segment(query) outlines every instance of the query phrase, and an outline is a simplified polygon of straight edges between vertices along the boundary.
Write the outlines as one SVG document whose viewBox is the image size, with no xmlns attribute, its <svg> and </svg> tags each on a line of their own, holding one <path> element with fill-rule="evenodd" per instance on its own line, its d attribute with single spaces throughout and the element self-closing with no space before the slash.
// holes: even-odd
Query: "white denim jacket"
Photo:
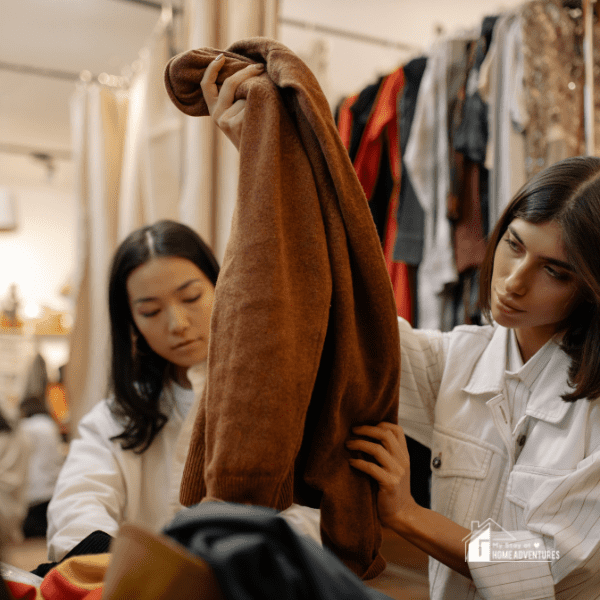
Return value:
<svg viewBox="0 0 600 600">
<path fill-rule="evenodd" d="M 518 439 L 513 433 L 515 420 L 506 390 L 507 347 L 511 333 L 501 326 L 461 326 L 448 333 L 412 329 L 406 321 L 399 319 L 401 346 L 401 386 L 399 420 L 407 434 L 432 449 L 432 509 L 469 529 L 473 522 L 484 523 L 489 519 L 523 543 L 548 552 L 554 558 L 547 562 L 534 562 L 522 560 L 481 562 L 470 561 L 471 581 L 434 560 L 430 560 L 430 592 L 432 600 L 461 598 L 519 599 L 574 598 L 581 599 L 600 598 L 600 401 L 580 400 L 569 404 L 560 398 L 569 389 L 567 385 L 569 358 L 554 341 L 548 342 L 524 367 L 537 360 L 539 368 L 529 370 L 527 383 L 535 378 L 532 395 L 525 397 L 526 406 Z"/>
</svg>

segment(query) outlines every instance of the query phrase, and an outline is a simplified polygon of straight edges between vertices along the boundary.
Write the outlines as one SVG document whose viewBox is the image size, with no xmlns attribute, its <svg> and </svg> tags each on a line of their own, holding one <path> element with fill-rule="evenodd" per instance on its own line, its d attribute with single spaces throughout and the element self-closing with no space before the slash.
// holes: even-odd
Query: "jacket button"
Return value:
<svg viewBox="0 0 600 600">
<path fill-rule="evenodd" d="M 441 464 L 441 458 L 438 456 L 437 456 L 433 458 L 432 462 L 432 466 L 437 469 L 440 468 Z"/>
</svg>

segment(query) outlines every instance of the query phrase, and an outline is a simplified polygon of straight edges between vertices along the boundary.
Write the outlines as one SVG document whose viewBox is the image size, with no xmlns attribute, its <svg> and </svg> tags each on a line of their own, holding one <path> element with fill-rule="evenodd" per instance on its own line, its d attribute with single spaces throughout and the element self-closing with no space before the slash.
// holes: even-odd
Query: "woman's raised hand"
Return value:
<svg viewBox="0 0 600 600">
<path fill-rule="evenodd" d="M 376 462 L 353 457 L 349 458 L 350 465 L 374 478 L 379 483 L 378 500 L 378 507 L 379 517 L 382 525 L 391 527 L 402 514 L 414 509 L 417 505 L 410 493 L 410 461 L 404 433 L 400 426 L 386 422 L 383 422 L 376 426 L 360 426 L 352 428 L 352 433 L 356 435 L 370 438 L 374 441 L 363 439 L 351 439 L 347 441 L 346 446 L 349 450 L 360 451 L 373 457 Z"/>
<path fill-rule="evenodd" d="M 218 74 L 225 61 L 225 57 L 222 53 L 208 65 L 201 81 L 201 89 L 210 114 L 213 120 L 239 150 L 239 146 L 242 132 L 246 101 L 242 99 L 234 101 L 236 91 L 239 85 L 251 77 L 258 75 L 264 71 L 264 65 L 260 63 L 250 65 L 227 78 L 219 90 L 216 84 Z"/>
</svg>

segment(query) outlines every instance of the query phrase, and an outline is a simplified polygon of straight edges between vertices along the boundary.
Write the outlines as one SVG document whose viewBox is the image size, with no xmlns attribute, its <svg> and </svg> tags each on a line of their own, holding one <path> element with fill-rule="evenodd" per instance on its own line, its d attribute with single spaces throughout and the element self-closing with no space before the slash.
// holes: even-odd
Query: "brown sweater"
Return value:
<svg viewBox="0 0 600 600">
<path fill-rule="evenodd" d="M 371 579 L 382 571 L 386 563 L 379 553 L 381 534 L 376 505 L 376 484 L 367 476 L 349 467 L 345 443 L 353 425 L 397 420 L 400 362 L 396 307 L 378 236 L 363 191 L 337 131 L 327 100 L 313 74 L 297 56 L 281 44 L 263 37 L 238 41 L 224 53 L 227 59 L 217 82 L 253 62 L 264 62 L 266 71 L 238 88 L 238 97 L 246 97 L 246 113 L 240 145 L 240 171 L 237 203 L 213 306 L 206 386 L 194 430 L 181 487 L 181 501 L 188 506 L 207 497 L 284 509 L 294 502 L 320 508 L 323 542 L 359 576 Z M 175 105 L 188 115 L 208 115 L 199 84 L 205 67 L 220 51 L 211 48 L 184 52 L 171 60 L 164 71 L 167 90 Z"/>
</svg>

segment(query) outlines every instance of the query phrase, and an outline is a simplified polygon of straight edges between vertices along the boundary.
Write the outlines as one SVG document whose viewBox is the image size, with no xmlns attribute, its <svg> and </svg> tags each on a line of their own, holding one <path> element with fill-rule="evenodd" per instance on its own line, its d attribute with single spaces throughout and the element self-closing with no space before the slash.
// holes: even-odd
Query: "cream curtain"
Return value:
<svg viewBox="0 0 600 600">
<path fill-rule="evenodd" d="M 230 230 L 231 219 L 237 193 L 238 165 L 237 151 L 222 133 L 218 131 L 209 119 L 185 116 L 185 131 L 186 157 L 184 161 L 184 181 L 180 217 L 182 221 L 195 228 L 213 248 L 218 259 L 222 259 Z M 224 49 L 234 42 L 248 37 L 263 36 L 277 39 L 278 0 L 187 0 L 185 7 L 188 18 L 188 41 L 186 49 L 209 47 Z"/>
<path fill-rule="evenodd" d="M 107 299 L 108 269 L 116 246 L 134 229 L 162 218 L 176 219 L 193 227 L 215 251 L 218 258 L 222 258 L 227 241 L 237 192 L 238 152 L 209 120 L 185 116 L 177 110 L 168 98 L 163 81 L 163 73 L 173 42 L 173 30 L 168 11 L 164 11 L 148 43 L 140 53 L 130 85 L 125 92 L 91 83 L 76 90 L 71 105 L 72 140 L 76 175 L 76 192 L 80 209 L 78 251 L 74 290 L 76 307 L 69 362 L 66 368 L 65 378 L 71 413 L 71 431 L 74 435 L 80 418 L 106 395 L 109 370 L 109 333 Z M 259 35 L 276 38 L 278 0 L 184 0 L 180 26 L 182 40 L 177 43 L 178 51 L 207 46 L 224 48 L 238 39 Z"/>
<path fill-rule="evenodd" d="M 145 224 L 154 222 L 160 219 L 178 219 L 181 182 L 183 116 L 168 98 L 163 81 L 163 70 L 170 57 L 170 22 L 168 17 L 161 17 L 148 45 L 141 51 L 136 70 L 128 91 L 129 102 L 122 181 L 119 199 L 119 242 L 133 230 Z"/>
<path fill-rule="evenodd" d="M 124 128 L 127 100 L 123 94 L 95 84 L 80 87 L 73 96 L 71 106 L 72 140 L 76 177 L 76 194 L 79 201 L 78 254 L 79 260 L 74 280 L 76 295 L 76 318 L 70 341 L 70 358 L 65 370 L 65 382 L 70 403 L 72 431 L 83 414 L 106 393 L 108 368 L 108 344 L 107 273 L 110 257 L 115 247 L 117 227 L 117 203 L 123 151 Z"/>
</svg>

